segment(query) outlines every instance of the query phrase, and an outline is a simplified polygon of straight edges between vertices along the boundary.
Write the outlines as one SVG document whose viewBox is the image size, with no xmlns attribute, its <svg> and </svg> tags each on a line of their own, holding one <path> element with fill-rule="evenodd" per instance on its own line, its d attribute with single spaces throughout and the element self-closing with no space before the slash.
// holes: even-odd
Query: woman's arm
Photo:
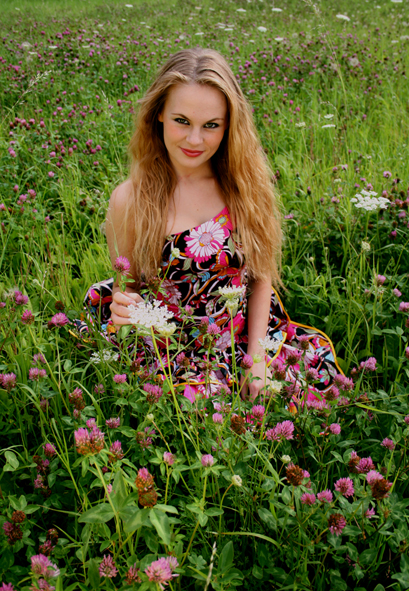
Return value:
<svg viewBox="0 0 409 591">
<path fill-rule="evenodd" d="M 259 339 L 263 339 L 266 337 L 268 325 L 271 300 L 271 281 L 267 280 L 262 280 L 250 282 L 250 295 L 248 299 L 248 308 L 247 312 L 248 324 L 248 341 L 247 354 L 252 355 L 259 354 L 263 360 L 259 363 L 255 364 L 247 373 L 252 373 L 254 377 L 261 378 L 252 382 L 248 387 L 251 399 L 253 399 L 259 394 L 260 390 L 265 384 L 265 377 L 271 378 L 271 372 L 266 366 L 265 357 L 265 353 L 259 343 Z"/>
<path fill-rule="evenodd" d="M 127 201 L 131 192 L 131 181 L 128 180 L 117 187 L 112 194 L 110 200 L 106 218 L 106 234 L 110 255 L 112 267 L 113 269 L 115 261 L 118 256 L 125 256 L 131 263 L 131 268 L 129 272 L 130 277 L 135 277 L 135 270 L 132 264 L 133 236 L 133 232 L 129 231 L 125 234 L 124 222 L 126 210 Z M 125 293 L 122 293 L 116 280 L 113 287 L 113 300 L 110 307 L 111 311 L 111 318 L 115 325 L 119 325 L 129 324 L 129 313 L 127 307 L 130 304 L 134 304 L 143 300 L 136 290 L 136 284 L 128 283 L 126 287 Z"/>
</svg>

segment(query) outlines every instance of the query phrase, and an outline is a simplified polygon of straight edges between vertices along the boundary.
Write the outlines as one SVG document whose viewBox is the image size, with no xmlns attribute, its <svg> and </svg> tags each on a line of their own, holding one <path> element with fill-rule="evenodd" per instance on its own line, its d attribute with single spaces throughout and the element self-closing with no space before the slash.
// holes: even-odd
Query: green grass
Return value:
<svg viewBox="0 0 409 591">
<path fill-rule="evenodd" d="M 59 528 L 60 541 L 52 555 L 62 572 L 56 589 L 113 588 L 114 582 L 99 578 L 98 565 L 104 553 L 112 553 L 121 572 L 115 588 L 124 589 L 124 572 L 136 561 L 142 570 L 170 548 L 185 564 L 172 589 L 203 589 L 214 541 L 218 542 L 212 588 L 232 589 L 232 579 L 240 589 L 401 590 L 408 588 L 407 459 L 408 429 L 403 419 L 408 413 L 408 314 L 399 310 L 399 302 L 409 302 L 408 214 L 409 156 L 409 125 L 407 93 L 409 10 L 406 3 L 379 1 L 307 3 L 296 0 L 275 3 L 243 0 L 122 2 L 2 0 L 0 16 L 0 179 L 1 225 L 0 292 L 7 307 L 0 309 L 0 372 L 16 374 L 18 386 L 10 391 L 0 388 L 0 421 L 3 453 L 0 479 L 3 522 L 11 519 L 12 510 L 28 508 L 23 540 L 11 546 L 1 534 L 0 574 L 18 589 L 30 589 L 29 561 L 51 526 Z M 347 411 L 332 406 L 328 416 L 317 413 L 292 417 L 280 396 L 269 410 L 269 428 L 283 420 L 293 420 L 298 438 L 272 446 L 258 433 L 238 439 L 225 424 L 221 435 L 231 452 L 211 452 L 218 434 L 201 400 L 194 412 L 185 406 L 180 414 L 167 391 L 156 408 L 147 404 L 140 377 L 131 372 L 130 359 L 98 365 L 90 362 L 90 355 L 109 346 L 95 333 L 90 342 L 80 343 L 65 330 L 50 330 L 47 324 L 61 301 L 70 320 L 81 316 L 83 297 L 89 285 L 112 274 L 103 226 L 109 195 L 128 174 L 127 144 L 132 132 L 134 111 L 160 65 L 177 49 L 198 44 L 222 51 L 237 76 L 252 69 L 240 83 L 251 104 L 263 147 L 275 173 L 285 215 L 282 299 L 292 319 L 325 331 L 333 341 L 342 368 L 348 373 L 371 355 L 377 358 L 378 371 L 358 377 Z M 77 387 L 83 389 L 86 419 L 95 416 L 101 429 L 108 417 L 120 416 L 123 423 L 112 439 L 120 437 L 127 457 L 110 468 L 108 478 L 129 501 L 129 515 L 100 521 L 84 523 L 82 513 L 108 502 L 99 472 L 108 456 L 81 456 L 75 451 L 73 431 L 84 424 L 74 420 L 68 395 Z M 310 472 L 313 492 L 332 487 L 337 478 L 347 477 L 351 450 L 370 457 L 394 485 L 392 496 L 374 503 L 363 477 L 354 475 L 355 497 L 335 500 L 330 512 L 341 512 L 349 524 L 340 538 L 327 533 L 328 510 L 300 505 L 300 488 L 292 489 L 284 479 L 283 453 Z M 125 522 L 140 523 L 134 480 L 141 465 L 154 473 L 157 490 L 179 514 L 169 513 L 164 531 L 156 528 L 155 511 L 135 533 Z M 222 472 L 203 474 L 201 467 L 180 474 L 185 478 L 169 479 L 161 459 L 167 444 L 187 466 L 196 464 L 195 451 L 214 453 Z M 350 198 L 369 183 L 394 204 L 383 212 L 357 210 Z M 38 472 L 33 458 L 48 440 L 59 452 L 47 471 L 48 489 L 32 487 Z M 21 323 L 22 308 L 5 295 L 15 288 L 28 295 L 35 322 L 28 327 Z M 160 432 L 146 451 L 137 445 L 135 436 L 148 427 L 147 413 L 154 412 Z M 27 378 L 33 354 L 40 352 L 46 357 L 47 379 L 37 383 Z M 342 423 L 342 436 L 321 437 L 322 423 Z M 205 499 L 205 511 L 219 507 L 224 494 L 224 516 L 200 513 L 199 499 Z M 112 380 L 115 373 L 128 373 L 129 384 L 122 393 Z M 177 419 L 190 420 L 195 436 L 187 442 Z M 372 502 L 379 517 L 371 523 L 360 514 Z M 229 487 L 233 472 L 243 477 L 243 488 Z M 17 204 L 19 195 L 37 192 L 32 203 Z M 392 453 L 379 445 L 386 436 L 397 444 Z M 27 128 L 13 124 L 16 118 L 36 121 Z M 103 383 L 106 393 L 94 395 L 94 385 Z M 86 141 L 103 148 L 90 155 Z M 382 286 L 377 283 L 378 274 L 387 278 Z M 51 402 L 48 408 L 39 406 L 42 399 Z"/>
</svg>

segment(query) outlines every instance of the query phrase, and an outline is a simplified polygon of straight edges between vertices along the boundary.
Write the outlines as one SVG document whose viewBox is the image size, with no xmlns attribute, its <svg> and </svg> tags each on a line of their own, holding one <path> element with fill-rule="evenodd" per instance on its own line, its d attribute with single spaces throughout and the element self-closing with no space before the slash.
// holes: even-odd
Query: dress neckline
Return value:
<svg viewBox="0 0 409 591">
<path fill-rule="evenodd" d="M 207 223 L 211 222 L 220 216 L 227 210 L 228 213 L 228 209 L 226 205 L 221 211 L 210 219 L 196 226 L 197 227 L 190 228 L 181 232 L 168 234 L 166 235 L 172 237 L 181 235 L 185 233 L 190 232 L 197 229 L 201 226 Z"/>
</svg>

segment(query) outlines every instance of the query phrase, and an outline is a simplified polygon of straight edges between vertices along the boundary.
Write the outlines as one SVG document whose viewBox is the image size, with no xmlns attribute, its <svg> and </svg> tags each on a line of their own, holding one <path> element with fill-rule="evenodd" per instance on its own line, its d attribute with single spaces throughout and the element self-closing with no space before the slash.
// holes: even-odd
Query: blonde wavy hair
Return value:
<svg viewBox="0 0 409 591">
<path fill-rule="evenodd" d="M 177 84 L 191 84 L 208 85 L 221 91 L 227 99 L 229 125 L 218 149 L 210 161 L 242 246 L 245 256 L 249 279 L 269 279 L 276 285 L 280 285 L 280 268 L 282 235 L 280 206 L 272 182 L 273 175 L 261 146 L 249 105 L 229 66 L 220 53 L 210 49 L 193 48 L 182 50 L 172 55 L 161 68 L 155 80 L 139 103 L 134 132 L 127 149 L 131 158 L 130 178 L 133 192 L 127 202 L 125 218 L 125 229 L 131 229 L 134 238 L 133 261 L 138 285 L 142 272 L 148 282 L 160 268 L 163 245 L 165 241 L 168 207 L 178 182 L 163 140 L 163 124 L 158 121 L 158 115 L 163 109 L 170 90 Z"/>
</svg>

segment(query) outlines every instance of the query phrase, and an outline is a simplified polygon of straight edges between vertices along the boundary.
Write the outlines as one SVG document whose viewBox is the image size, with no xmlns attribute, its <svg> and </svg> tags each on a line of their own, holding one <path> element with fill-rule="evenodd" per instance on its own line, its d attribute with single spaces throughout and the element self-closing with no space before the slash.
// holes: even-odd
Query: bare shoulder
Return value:
<svg viewBox="0 0 409 591">
<path fill-rule="evenodd" d="M 128 201 L 132 192 L 132 181 L 128 179 L 122 183 L 115 188 L 112 193 L 110 198 L 109 207 L 111 215 L 119 216 L 123 216 L 125 212 Z"/>
</svg>

